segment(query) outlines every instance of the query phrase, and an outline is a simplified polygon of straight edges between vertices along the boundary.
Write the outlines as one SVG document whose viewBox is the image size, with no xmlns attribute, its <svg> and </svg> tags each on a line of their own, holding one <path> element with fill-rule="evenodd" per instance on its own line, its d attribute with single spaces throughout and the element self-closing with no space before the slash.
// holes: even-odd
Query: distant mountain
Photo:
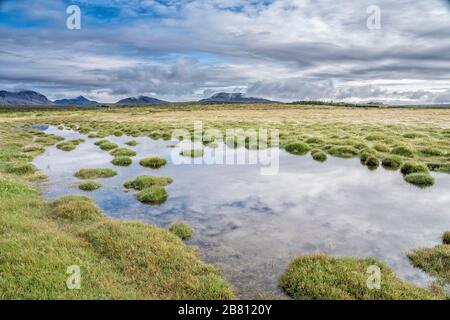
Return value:
<svg viewBox="0 0 450 320">
<path fill-rule="evenodd" d="M 34 91 L 22 91 L 18 92 L 0 91 L 0 105 L 49 105 L 53 104 L 47 97 L 41 94 Z"/>
<path fill-rule="evenodd" d="M 52 103 L 59 105 L 94 105 L 99 103 L 97 101 L 89 100 L 82 96 L 80 96 L 72 99 L 64 99 L 56 100 Z"/>
<path fill-rule="evenodd" d="M 268 103 L 273 101 L 271 101 L 266 99 L 253 97 L 245 97 L 244 94 L 240 93 L 232 93 L 220 92 L 222 93 L 217 93 L 212 96 L 209 98 L 200 100 L 199 102 L 208 102 L 229 103 Z"/>
<path fill-rule="evenodd" d="M 145 96 L 140 96 L 138 97 L 132 97 L 123 99 L 117 102 L 115 103 L 117 104 L 126 105 L 145 104 L 149 104 L 147 105 L 154 104 L 165 104 L 169 102 L 165 101 L 151 97 Z"/>
</svg>

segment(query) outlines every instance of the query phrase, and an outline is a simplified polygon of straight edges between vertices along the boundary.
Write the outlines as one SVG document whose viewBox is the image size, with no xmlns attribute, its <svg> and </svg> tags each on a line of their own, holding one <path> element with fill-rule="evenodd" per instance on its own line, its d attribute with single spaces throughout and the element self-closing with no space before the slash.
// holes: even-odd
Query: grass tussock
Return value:
<svg viewBox="0 0 450 320">
<path fill-rule="evenodd" d="M 143 189 L 136 194 L 137 199 L 142 203 L 156 205 L 164 203 L 167 199 L 168 198 L 168 194 L 166 190 L 163 186 L 157 185 L 155 185 L 150 187 Z"/>
<path fill-rule="evenodd" d="M 130 146 L 137 146 L 138 142 L 135 140 L 131 140 L 124 143 L 127 145 Z"/>
<path fill-rule="evenodd" d="M 401 173 L 404 175 L 408 175 L 414 173 L 429 173 L 429 171 L 428 167 L 424 164 L 420 162 L 414 161 L 406 161 L 401 167 Z"/>
<path fill-rule="evenodd" d="M 404 176 L 405 181 L 409 183 L 422 188 L 429 187 L 434 185 L 435 181 L 434 177 L 432 176 L 428 173 L 418 172 L 420 173 L 414 173 L 408 174 Z"/>
<path fill-rule="evenodd" d="M 120 166 L 129 166 L 132 164 L 132 160 L 130 157 L 124 156 L 115 156 L 111 162 L 113 165 Z"/>
<path fill-rule="evenodd" d="M 443 295 L 424 289 L 400 281 L 388 267 L 374 259 L 337 258 L 319 254 L 312 255 L 300 256 L 291 262 L 283 274 L 280 280 L 280 285 L 288 295 L 295 299 L 301 300 L 305 299 L 322 300 L 375 300 L 410 299 L 414 300 L 419 299 L 442 299 Z M 375 265 L 380 268 L 382 277 L 380 289 L 369 289 L 367 285 L 368 278 L 367 267 Z"/>
<path fill-rule="evenodd" d="M 327 159 L 327 157 L 326 153 L 319 149 L 314 149 L 311 151 L 311 155 L 313 159 L 319 162 L 325 162 Z"/>
<path fill-rule="evenodd" d="M 103 186 L 99 183 L 95 181 L 89 181 L 79 184 L 79 189 L 83 191 L 88 191 L 88 192 L 97 190 L 98 189 L 102 187 Z"/>
<path fill-rule="evenodd" d="M 398 156 L 387 156 L 382 160 L 382 164 L 384 168 L 392 170 L 397 170 L 401 167 L 402 163 L 402 159 Z"/>
<path fill-rule="evenodd" d="M 115 170 L 107 168 L 93 168 L 91 169 L 81 169 L 77 172 L 76 172 L 74 176 L 80 179 L 90 179 L 105 178 L 109 178 L 114 176 L 118 174 Z"/>
<path fill-rule="evenodd" d="M 294 155 L 304 155 L 308 153 L 311 149 L 309 145 L 305 143 L 301 142 L 293 142 L 286 144 L 285 147 L 284 147 L 287 152 Z"/>
<path fill-rule="evenodd" d="M 76 222 L 97 221 L 105 217 L 101 211 L 90 198 L 82 196 L 65 196 L 59 198 L 52 203 L 49 214 L 53 218 L 59 220 Z"/>
<path fill-rule="evenodd" d="M 167 161 L 163 158 L 157 157 L 148 157 L 141 159 L 140 162 L 139 162 L 141 166 L 150 168 L 155 169 L 161 168 L 162 166 L 166 165 Z"/>
<path fill-rule="evenodd" d="M 167 186 L 167 185 L 172 183 L 173 179 L 169 177 L 154 176 L 148 175 L 143 175 L 135 178 L 134 180 L 125 182 L 124 187 L 128 189 L 142 190 L 153 186 Z"/>
<path fill-rule="evenodd" d="M 126 148 L 119 148 L 114 150 L 110 153 L 110 154 L 117 157 L 120 156 L 133 157 L 137 155 L 136 151 Z"/>
<path fill-rule="evenodd" d="M 176 222 L 172 224 L 171 224 L 168 230 L 177 236 L 182 240 L 186 240 L 190 239 L 193 233 L 193 232 L 191 228 L 187 223 L 183 222 Z"/>
</svg>

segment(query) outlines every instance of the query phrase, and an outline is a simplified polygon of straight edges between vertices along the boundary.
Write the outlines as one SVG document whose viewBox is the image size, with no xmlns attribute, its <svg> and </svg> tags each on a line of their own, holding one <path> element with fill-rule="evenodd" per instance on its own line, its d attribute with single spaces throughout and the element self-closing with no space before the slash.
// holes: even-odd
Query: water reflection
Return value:
<svg viewBox="0 0 450 320">
<path fill-rule="evenodd" d="M 232 282 L 240 297 L 246 298 L 283 296 L 277 286 L 277 280 L 289 261 L 296 255 L 318 251 L 339 256 L 375 257 L 392 267 L 402 279 L 426 286 L 432 280 L 421 271 L 411 266 L 406 256 L 406 252 L 419 247 L 439 244 L 441 232 L 450 228 L 450 176 L 435 173 L 436 183 L 434 187 L 422 190 L 404 182 L 400 173 L 381 169 L 370 171 L 359 163 L 359 159 L 339 159 L 330 157 L 326 163 L 315 162 L 309 156 L 296 157 L 280 151 L 280 172 L 274 176 L 262 176 L 258 165 L 174 165 L 170 160 L 172 142 L 140 137 L 135 139 L 139 143 L 135 148 L 124 145 L 131 137 L 107 137 L 111 141 L 139 152 L 130 167 L 115 167 L 110 163 L 112 156 L 92 144 L 96 141 L 76 132 L 49 127 L 46 132 L 64 136 L 67 140 L 82 137 L 87 141 L 69 153 L 50 147 L 33 162 L 50 177 L 44 186 L 44 194 L 50 199 L 69 194 L 84 194 L 92 197 L 109 217 L 125 219 L 138 219 L 164 227 L 176 220 L 185 220 L 193 227 L 195 234 L 189 244 L 199 246 L 202 257 L 222 269 L 226 278 Z M 123 182 L 142 174 L 170 175 L 175 181 L 168 188 L 169 198 L 162 206 L 149 206 L 139 203 L 132 192 L 123 192 Z M 104 186 L 91 194 L 78 190 L 78 180 L 72 175 L 80 168 L 110 167 L 118 171 L 118 175 L 109 179 L 98 179 Z M 169 163 L 158 171 L 141 167 L 138 160 L 149 155 L 163 156 Z"/>
</svg>

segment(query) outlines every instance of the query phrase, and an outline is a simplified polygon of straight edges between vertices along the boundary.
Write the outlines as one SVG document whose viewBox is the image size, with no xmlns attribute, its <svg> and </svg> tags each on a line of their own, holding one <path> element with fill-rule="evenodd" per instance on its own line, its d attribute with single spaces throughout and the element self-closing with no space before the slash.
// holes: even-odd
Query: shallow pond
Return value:
<svg viewBox="0 0 450 320">
<path fill-rule="evenodd" d="M 52 146 L 47 148 L 45 153 L 35 159 L 34 164 L 50 178 L 43 185 L 44 195 L 50 199 L 69 194 L 82 194 L 92 197 L 109 217 L 123 219 L 138 219 L 164 227 L 177 220 L 187 221 L 196 232 L 188 243 L 199 247 L 202 258 L 223 270 L 224 276 L 233 284 L 240 298 L 286 298 L 277 286 L 278 278 L 291 259 L 300 254 L 322 252 L 338 256 L 375 257 L 393 268 L 400 278 L 421 285 L 428 285 L 433 280 L 418 269 L 411 266 L 406 255 L 412 249 L 437 245 L 443 231 L 450 228 L 450 175 L 434 174 L 436 181 L 435 187 L 420 189 L 406 183 L 399 172 L 388 171 L 381 168 L 372 172 L 359 163 L 359 159 L 330 158 L 324 163 L 315 162 L 310 156 L 297 157 L 280 150 L 280 167 L 278 175 L 262 176 L 258 165 L 175 165 L 171 160 L 172 142 L 152 139 L 145 137 L 133 138 L 124 136 L 106 138 L 122 146 L 136 150 L 138 154 L 130 167 L 119 167 L 111 165 L 112 155 L 92 144 L 99 139 L 90 139 L 76 132 L 48 127 L 45 132 L 63 136 L 68 140 L 81 137 L 87 141 L 69 153 Z M 168 186 L 169 199 L 161 206 L 148 206 L 137 201 L 133 191 L 124 192 L 123 182 L 143 174 L 170 176 L 175 182 Z M 120 174 L 110 179 L 97 179 L 104 185 L 101 189 L 89 193 L 78 190 L 79 180 L 72 175 L 81 168 L 104 168 L 114 168 Z M 149 155 L 163 156 L 169 163 L 158 171 L 141 167 L 138 160 Z M 123 143 L 133 139 L 140 143 L 134 147 L 128 147 Z M 236 152 L 255 152 L 242 149 Z"/>
</svg>

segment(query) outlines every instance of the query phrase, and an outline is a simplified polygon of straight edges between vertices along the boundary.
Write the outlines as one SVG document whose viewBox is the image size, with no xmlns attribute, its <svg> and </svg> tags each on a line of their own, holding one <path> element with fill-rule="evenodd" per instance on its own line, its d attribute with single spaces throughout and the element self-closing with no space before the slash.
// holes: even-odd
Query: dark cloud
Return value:
<svg viewBox="0 0 450 320">
<path fill-rule="evenodd" d="M 65 28 L 64 20 L 66 16 L 63 1 L 44 1 L 3 5 L 6 14 L 20 7 L 24 19 L 30 22 L 29 29 L 0 23 L 0 36 L 2 43 L 0 54 L 0 83 L 6 88 L 21 86 L 44 89 L 46 95 L 58 97 L 75 93 L 99 94 L 101 98 L 114 100 L 128 95 L 153 94 L 180 100 L 221 91 L 246 91 L 250 94 L 275 99 L 291 100 L 304 99 L 386 99 L 390 101 L 449 102 L 450 78 L 450 11 L 446 0 L 420 0 L 376 1 L 381 10 L 382 30 L 369 30 L 366 25 L 367 7 L 373 4 L 371 0 L 353 1 L 318 0 L 311 2 L 288 0 L 267 2 L 264 6 L 246 0 L 174 1 L 169 2 L 120 0 L 112 1 L 96 1 L 95 6 L 106 6 L 118 8 L 119 15 L 104 20 L 93 14 L 93 3 L 79 0 L 84 18 L 81 31 L 70 31 Z M 42 20 L 48 21 L 45 25 L 33 25 Z"/>
</svg>

